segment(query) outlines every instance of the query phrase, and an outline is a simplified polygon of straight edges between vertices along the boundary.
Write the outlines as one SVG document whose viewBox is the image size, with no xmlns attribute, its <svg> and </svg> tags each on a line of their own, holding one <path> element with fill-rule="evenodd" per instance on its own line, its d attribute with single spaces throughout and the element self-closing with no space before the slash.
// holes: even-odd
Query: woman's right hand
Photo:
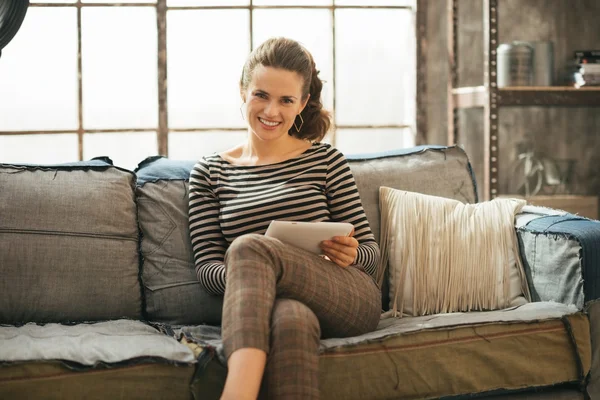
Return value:
<svg viewBox="0 0 600 400">
<path fill-rule="evenodd" d="M 329 240 L 322 241 L 320 246 L 324 254 L 328 259 L 341 267 L 345 268 L 355 263 L 357 255 L 358 241 L 352 236 L 353 232 L 348 236 L 337 236 Z"/>
</svg>

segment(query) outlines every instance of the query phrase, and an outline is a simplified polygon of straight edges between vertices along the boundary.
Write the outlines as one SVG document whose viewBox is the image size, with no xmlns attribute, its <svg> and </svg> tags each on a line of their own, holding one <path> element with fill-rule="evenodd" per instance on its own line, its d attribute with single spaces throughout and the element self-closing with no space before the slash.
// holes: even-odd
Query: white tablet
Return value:
<svg viewBox="0 0 600 400">
<path fill-rule="evenodd" d="M 352 233 L 353 225 L 349 223 L 339 222 L 308 222 L 286 221 L 281 221 L 273 220 L 264 235 L 278 239 L 285 243 L 301 248 L 316 254 L 323 254 L 319 246 L 323 240 L 328 240 L 335 236 L 348 236 Z"/>
</svg>

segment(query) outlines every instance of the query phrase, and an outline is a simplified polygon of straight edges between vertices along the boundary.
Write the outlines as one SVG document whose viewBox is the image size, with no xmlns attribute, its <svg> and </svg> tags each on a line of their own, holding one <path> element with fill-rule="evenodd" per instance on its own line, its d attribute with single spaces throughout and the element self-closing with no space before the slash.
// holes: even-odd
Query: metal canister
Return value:
<svg viewBox="0 0 600 400">
<path fill-rule="evenodd" d="M 530 43 L 516 41 L 511 43 L 505 43 L 500 45 L 497 50 L 497 81 L 498 87 L 513 86 L 531 86 L 533 82 L 533 60 L 534 50 Z"/>
<path fill-rule="evenodd" d="M 533 86 L 551 86 L 553 82 L 554 64 L 553 43 L 549 41 L 537 41 L 530 44 L 533 46 L 534 51 L 533 70 L 534 68 L 533 79 Z"/>
</svg>

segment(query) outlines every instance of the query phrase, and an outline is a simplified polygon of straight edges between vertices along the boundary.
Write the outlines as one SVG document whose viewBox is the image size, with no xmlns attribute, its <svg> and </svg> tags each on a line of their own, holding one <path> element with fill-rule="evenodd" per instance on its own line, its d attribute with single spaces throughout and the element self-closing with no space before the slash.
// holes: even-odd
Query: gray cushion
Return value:
<svg viewBox="0 0 600 400">
<path fill-rule="evenodd" d="M 2 277 L 0 284 L 0 323 L 84 321 L 111 319 L 123 317 L 141 318 L 141 290 L 139 282 L 138 234 L 134 190 L 134 174 L 101 161 L 63 166 L 17 166 L 0 164 L 0 261 Z"/>
<path fill-rule="evenodd" d="M 3 362 L 15 362 L 49 360 L 59 360 L 75 362 L 87 366 L 93 366 L 99 363 L 115 363 L 142 358 L 158 358 L 181 363 L 195 363 L 193 352 L 185 345 L 163 334 L 154 328 L 140 321 L 122 319 L 93 323 L 83 323 L 74 325 L 50 324 L 41 325 L 29 323 L 19 327 L 9 326 L 0 328 L 0 357 Z"/>
<path fill-rule="evenodd" d="M 194 161 L 177 161 L 159 157 L 151 157 L 141 163 L 136 171 L 138 178 L 137 194 L 139 223 L 142 234 L 141 250 L 143 255 L 142 278 L 146 299 L 146 312 L 148 320 L 179 324 L 219 324 L 221 319 L 222 297 L 209 294 L 199 283 L 195 273 L 193 252 L 189 235 L 188 200 L 189 174 L 194 165 Z"/>
<path fill-rule="evenodd" d="M 380 239 L 380 225 L 379 188 L 382 186 L 454 199 L 467 203 L 477 203 L 477 194 L 474 176 L 467 156 L 462 148 L 455 146 L 450 147 L 442 146 L 419 146 L 417 147 L 374 154 L 347 156 L 351 170 L 355 178 L 361 199 L 368 221 L 378 243 Z M 386 269 L 386 277 L 383 282 L 382 293 L 382 309 L 389 310 L 388 282 Z"/>
<path fill-rule="evenodd" d="M 477 202 L 476 188 L 473 174 L 467 155 L 460 147 L 430 146 L 421 146 L 393 152 L 361 156 L 359 155 L 347 157 L 357 184 L 368 221 L 377 241 L 379 242 L 380 215 L 379 210 L 379 190 L 381 186 L 454 199 L 467 203 L 473 203 Z"/>
</svg>

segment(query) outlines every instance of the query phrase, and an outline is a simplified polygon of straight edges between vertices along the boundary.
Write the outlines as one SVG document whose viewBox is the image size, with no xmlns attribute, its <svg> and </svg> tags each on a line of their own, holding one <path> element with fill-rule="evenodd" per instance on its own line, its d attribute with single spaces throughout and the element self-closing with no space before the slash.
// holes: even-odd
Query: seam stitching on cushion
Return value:
<svg viewBox="0 0 600 400">
<path fill-rule="evenodd" d="M 22 229 L 0 228 L 0 233 L 10 233 L 33 234 L 46 235 L 67 236 L 86 237 L 106 239 L 132 241 L 137 242 L 139 238 L 135 237 L 128 237 L 116 235 L 97 234 L 93 233 L 76 232 L 58 231 L 44 230 Z"/>
<path fill-rule="evenodd" d="M 141 252 L 145 257 L 151 255 L 163 247 L 164 244 L 171 236 L 177 227 L 176 223 L 171 217 L 160 203 L 160 202 L 150 197 L 138 197 L 137 199 L 138 211 L 137 215 L 140 228 L 141 230 L 141 223 L 139 223 L 139 203 L 151 203 L 151 206 L 157 207 L 161 212 L 163 216 L 167 219 L 169 224 L 170 224 L 170 228 L 160 240 L 158 244 L 150 251 L 146 252 L 147 251 Z M 143 246 L 143 239 L 145 235 L 142 234 L 141 243 Z M 144 221 L 144 225 L 146 224 Z"/>
<path fill-rule="evenodd" d="M 94 375 L 106 373 L 110 373 L 121 372 L 122 370 L 143 369 L 152 368 L 158 365 L 165 365 L 157 362 L 152 364 L 148 364 L 118 367 L 111 368 L 107 368 L 100 370 L 90 370 L 78 372 L 76 374 L 83 373 L 87 375 L 93 374 Z M 0 379 L 0 382 L 7 382 L 30 381 L 44 379 L 52 379 L 69 378 L 73 377 L 75 373 L 70 371 L 66 372 L 49 375 L 45 375 L 32 377 L 24 377 L 10 378 Z M 185 363 L 181 363 L 184 365 L 190 365 Z"/>
<path fill-rule="evenodd" d="M 562 316 L 561 320 L 567 333 L 567 336 L 572 349 L 575 362 L 577 366 L 577 375 L 579 380 L 579 384 L 583 385 L 585 381 L 585 377 L 583 371 L 583 363 L 580 356 L 578 349 L 577 342 L 575 336 L 573 332 L 572 326 L 568 316 Z"/>
<path fill-rule="evenodd" d="M 425 342 L 420 344 L 391 346 L 387 345 L 385 346 L 385 350 L 381 349 L 368 350 L 344 351 L 341 353 L 324 353 L 320 356 L 329 357 L 341 357 L 349 355 L 356 355 L 374 353 L 379 353 L 383 351 L 405 350 L 416 349 L 433 345 L 446 344 L 444 345 L 470 342 L 493 339 L 499 339 L 512 336 L 516 334 L 521 335 L 563 331 L 565 328 L 561 323 L 561 326 L 544 328 L 534 328 L 522 330 L 514 330 L 485 335 L 486 336 L 477 335 L 454 339 L 450 340 L 434 341 Z"/>
</svg>

